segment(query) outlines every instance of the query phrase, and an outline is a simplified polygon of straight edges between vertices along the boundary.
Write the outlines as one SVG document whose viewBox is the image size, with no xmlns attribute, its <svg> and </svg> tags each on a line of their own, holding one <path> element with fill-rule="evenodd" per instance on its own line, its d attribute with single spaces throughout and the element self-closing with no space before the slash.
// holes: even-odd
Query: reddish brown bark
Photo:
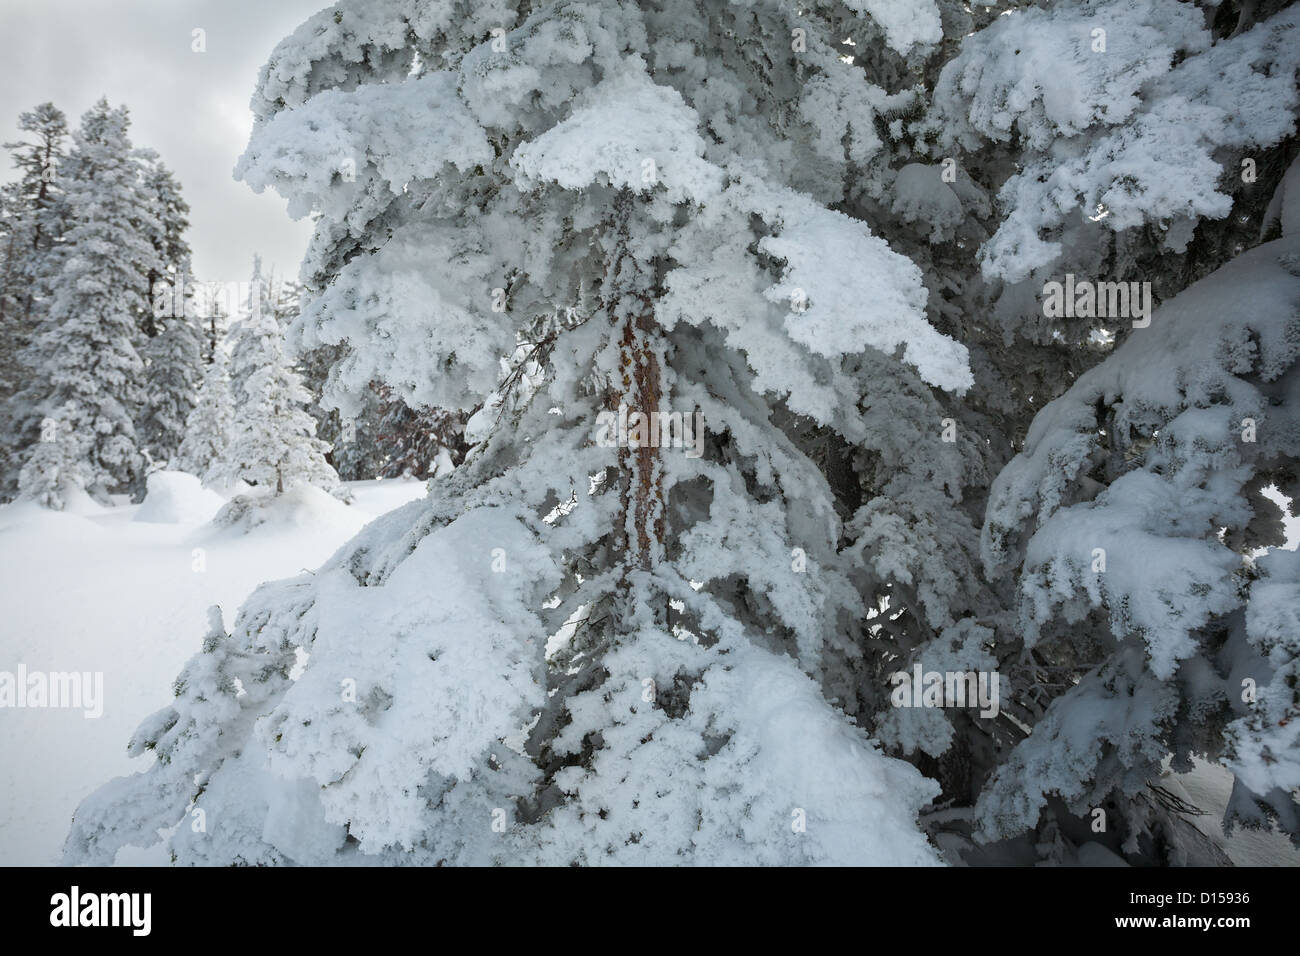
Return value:
<svg viewBox="0 0 1300 956">
<path fill-rule="evenodd" d="M 657 543 L 661 552 L 664 539 L 663 479 L 657 435 L 651 434 L 649 441 L 636 448 L 624 447 L 620 449 L 620 464 L 625 476 L 622 513 L 625 522 L 631 516 L 635 539 L 626 543 L 629 567 L 649 568 Z M 625 321 L 620 342 L 623 402 L 627 406 L 629 419 L 638 411 L 649 423 L 651 412 L 659 412 L 662 396 L 662 372 L 653 343 L 656 333 L 651 303 L 646 300 L 634 316 Z"/>
</svg>

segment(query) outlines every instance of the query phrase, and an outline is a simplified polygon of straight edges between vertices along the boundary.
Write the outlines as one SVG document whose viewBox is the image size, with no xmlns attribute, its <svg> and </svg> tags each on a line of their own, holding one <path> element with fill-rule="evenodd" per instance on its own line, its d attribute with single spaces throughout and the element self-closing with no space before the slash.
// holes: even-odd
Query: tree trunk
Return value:
<svg viewBox="0 0 1300 956">
<path fill-rule="evenodd" d="M 628 223 L 635 202 L 629 189 L 622 191 L 616 200 L 615 241 L 606 269 L 604 303 L 611 326 L 621 327 L 619 334 L 619 372 L 607 402 L 612 411 L 625 406 L 630 430 L 636 413 L 641 413 L 647 440 L 634 447 L 621 439 L 618 453 L 621 491 L 620 523 L 615 535 L 616 548 L 623 556 L 624 572 L 636 569 L 648 570 L 663 557 L 665 528 L 664 480 L 658 429 L 650 427 L 651 415 L 661 411 L 663 380 L 660 356 L 664 342 L 653 315 L 653 274 L 646 263 L 638 262 L 628 250 Z"/>
</svg>

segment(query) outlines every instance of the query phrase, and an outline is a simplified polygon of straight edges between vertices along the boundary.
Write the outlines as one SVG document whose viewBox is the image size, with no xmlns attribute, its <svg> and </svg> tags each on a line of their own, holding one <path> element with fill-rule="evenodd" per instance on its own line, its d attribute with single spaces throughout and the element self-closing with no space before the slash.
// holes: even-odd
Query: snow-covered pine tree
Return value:
<svg viewBox="0 0 1300 956">
<path fill-rule="evenodd" d="M 201 357 L 205 366 L 213 363 L 216 359 L 227 333 L 228 317 L 225 305 L 217 295 L 208 295 L 203 297 L 199 309 L 204 315 L 202 323 Z"/>
<path fill-rule="evenodd" d="M 201 334 L 197 317 L 183 308 L 178 314 L 154 320 L 159 333 L 144 346 L 147 364 L 144 417 L 140 424 L 140 434 L 151 460 L 161 467 L 169 467 L 187 435 L 186 422 L 197 406 L 199 386 L 204 376 Z"/>
<path fill-rule="evenodd" d="M 142 165 L 143 187 L 151 202 L 153 215 L 148 225 L 150 232 L 149 238 L 156 258 L 146 275 L 147 287 L 152 302 L 156 291 L 162 284 L 174 290 L 193 280 L 190 271 L 191 251 L 184 234 L 189 225 L 188 217 L 189 207 L 181 193 L 181 186 L 169 168 L 150 150 L 137 150 L 137 156 Z M 159 312 L 180 311 L 173 306 L 170 310 L 153 309 L 143 317 L 142 330 L 148 339 L 160 334 Z"/>
<path fill-rule="evenodd" d="M 24 441 L 23 462 L 36 446 L 41 421 L 58 409 L 86 457 L 82 471 L 91 494 L 103 501 L 109 491 L 128 488 L 144 466 L 133 421 L 142 402 L 143 363 L 138 353 L 139 319 L 150 307 L 146 276 L 156 257 L 147 237 L 154 216 L 128 136 L 129 120 L 126 108 L 112 109 L 103 98 L 84 115 L 62 177 L 65 232 L 61 240 L 56 273 L 49 279 L 49 303 L 38 331 L 21 359 L 31 370 L 32 380 L 10 400 L 12 428 Z"/>
<path fill-rule="evenodd" d="M 14 333 L 6 337 L 5 354 L 10 362 L 16 357 L 15 345 L 20 348 L 24 341 L 20 336 L 35 320 L 34 312 L 46 258 L 62 233 L 58 212 L 61 193 L 59 178 L 66 155 L 65 145 L 68 134 L 66 116 L 51 103 L 45 103 L 19 116 L 18 128 L 25 136 L 24 141 L 5 143 L 15 168 L 21 171 L 19 179 L 5 187 L 3 241 L 0 245 L 0 323 L 6 328 L 16 322 Z"/>
<path fill-rule="evenodd" d="M 1176 770 L 1190 770 L 1192 755 L 1226 760 L 1238 777 L 1229 821 L 1280 822 L 1300 843 L 1300 821 L 1291 793 L 1297 785 L 1296 732 L 1287 725 L 1300 716 L 1293 623 L 1300 611 L 1293 556 L 1273 553 L 1255 563 L 1248 554 L 1284 542 L 1278 508 L 1263 494 L 1271 485 L 1292 500 L 1300 491 L 1300 374 L 1300 164 L 1286 177 L 1297 195 L 1283 209 L 1283 235 L 1242 255 L 1164 304 L 1105 361 L 1084 375 L 1037 416 L 1022 452 L 995 481 L 985 533 L 986 558 L 991 570 L 1016 569 L 1022 598 L 1021 631 L 1027 659 L 1049 647 L 1049 660 L 1070 661 L 1081 679 L 1053 700 L 1035 729 L 994 779 L 979 804 L 984 834 L 1002 835 L 1033 824 L 1050 794 L 1057 794 L 1080 816 L 1099 806 L 1139 817 L 1147 804 L 1136 799 L 1170 753 Z M 1146 827 L 1131 820 L 1134 846 Z M 1249 290 L 1249 310 L 1241 307 L 1243 290 Z"/>
<path fill-rule="evenodd" d="M 0 189 L 0 318 L 0 408 L 7 411 L 10 398 L 19 388 L 24 375 L 19 357 L 25 347 L 27 335 L 26 324 L 18 319 L 17 306 L 20 300 L 15 293 L 17 266 L 20 257 L 25 251 L 26 242 L 23 238 L 22 213 L 24 204 L 16 184 L 4 184 Z M 0 424 L 0 500 L 8 500 L 16 489 L 16 480 L 11 463 L 15 457 L 11 424 L 7 417 Z"/>
<path fill-rule="evenodd" d="M 255 254 L 247 295 L 238 305 L 237 313 L 230 325 L 228 335 L 231 349 L 229 370 L 232 390 L 237 402 L 242 400 L 247 377 L 262 366 L 262 343 L 259 334 L 244 334 L 245 327 L 261 329 L 263 316 L 272 316 L 278 324 L 279 316 L 275 308 L 271 286 L 267 278 L 262 273 L 262 260 L 260 254 Z"/>
<path fill-rule="evenodd" d="M 274 307 L 257 307 L 232 330 L 231 384 L 233 405 L 228 442 L 209 471 L 211 479 L 227 482 L 244 481 L 278 493 L 303 482 L 331 491 L 338 484 L 337 475 L 324 458 L 329 446 L 315 436 L 315 422 L 305 408 L 312 399 L 284 353 L 282 333 Z"/>
<path fill-rule="evenodd" d="M 65 424 L 75 415 L 75 407 L 70 404 L 42 421 L 40 439 L 27 458 L 18 478 L 18 497 L 33 501 L 50 510 L 61 510 L 86 487 L 87 483 L 82 463 L 84 451 L 75 432 Z"/>
<path fill-rule="evenodd" d="M 228 367 L 228 359 L 225 349 L 219 345 L 214 349 L 212 362 L 204 366 L 203 378 L 194 407 L 186 419 L 183 437 L 173 466 L 177 469 L 188 472 L 206 480 L 213 475 L 213 470 L 230 445 L 233 414 L 233 406 Z"/>
<path fill-rule="evenodd" d="M 60 178 L 68 132 L 65 115 L 49 102 L 19 116 L 18 127 L 25 136 L 24 141 L 5 144 L 21 177 L 0 189 L 0 408 L 29 383 L 32 374 L 21 358 L 40 322 L 48 296 L 48 279 L 56 263 L 55 245 L 62 234 Z M 11 496 L 16 488 L 20 459 L 19 452 L 31 436 L 16 433 L 11 408 L 0 431 L 0 498 Z"/>
<path fill-rule="evenodd" d="M 151 308 L 141 328 L 146 338 L 142 357 L 146 363 L 145 402 L 137 428 L 151 462 L 164 466 L 175 456 L 184 436 L 185 422 L 195 406 L 198 388 L 202 377 L 202 320 L 191 264 L 191 253 L 185 237 L 188 207 L 180 193 L 180 186 L 168 168 L 155 158 L 149 156 L 143 185 L 153 201 L 155 233 L 150 237 L 156 260 L 147 277 Z"/>
<path fill-rule="evenodd" d="M 1096 2 L 1027 9 L 977 32 L 942 70 L 931 111 L 917 127 L 933 157 L 952 156 L 964 175 L 999 202 L 977 251 L 981 274 L 959 335 L 972 346 L 979 404 L 993 411 L 988 437 L 1024 435 L 1015 411 L 1039 409 L 1019 454 L 994 482 L 984 529 L 984 559 L 993 585 L 1014 583 L 1017 591 L 986 645 L 1008 680 L 1003 706 L 1035 731 L 1007 755 L 979 798 L 975 821 L 983 839 L 1010 836 L 1055 817 L 1053 831 L 1095 838 L 1093 810 L 1105 809 L 1116 848 L 1156 862 L 1184 862 L 1200 851 L 1184 843 L 1151 787 L 1167 754 L 1178 771 L 1190 769 L 1192 755 L 1219 759 L 1241 732 L 1234 772 L 1260 789 L 1235 796 L 1229 818 L 1265 824 L 1271 815 L 1296 832 L 1296 806 L 1266 769 L 1286 735 L 1269 722 L 1295 703 L 1275 686 L 1268 704 L 1244 706 L 1240 679 L 1269 680 L 1264 655 L 1285 675 L 1289 651 L 1277 627 L 1296 606 L 1284 557 L 1271 556 L 1253 567 L 1245 555 L 1258 546 L 1281 544 L 1276 508 L 1261 492 L 1272 483 L 1293 495 L 1295 431 L 1291 418 L 1296 302 L 1288 250 L 1278 242 L 1240 255 L 1266 235 L 1265 207 L 1294 147 L 1300 41 L 1300 8 L 1274 3 L 1238 5 Z M 1163 306 L 1149 317 L 1094 308 L 1049 309 L 1048 282 L 1144 284 Z M 980 367 L 999 336 L 1016 343 L 991 376 Z M 1264 606 L 1256 610 L 1254 577 L 1275 568 Z M 1257 440 L 1245 421 L 1271 423 Z"/>
<path fill-rule="evenodd" d="M 380 519 L 314 577 L 262 589 L 194 666 L 247 689 L 215 709 L 184 694 L 136 737 L 161 755 L 155 770 L 114 783 L 80 807 L 68 845 L 69 860 L 107 860 L 123 842 L 148 842 L 196 801 L 217 824 L 200 836 L 179 828 L 172 849 L 186 862 L 344 862 L 358 852 L 390 862 L 936 862 L 914 818 L 936 789 L 905 763 L 888 758 L 826 696 L 861 654 L 857 636 L 866 609 L 838 552 L 844 532 L 832 490 L 797 436 L 808 421 L 853 443 L 868 433 L 864 383 L 894 364 L 910 366 L 914 388 L 961 391 L 973 384 L 965 350 L 927 325 L 921 273 L 856 219 L 837 211 L 843 184 L 822 181 L 808 131 L 839 121 L 860 165 L 883 148 L 874 120 L 896 104 L 844 56 L 842 38 L 858 24 L 899 51 L 920 53 L 943 37 L 937 8 L 822 4 L 801 12 L 776 3 L 400 4 L 337 3 L 276 48 L 254 101 L 258 124 L 240 173 L 257 188 L 274 184 L 297 214 L 321 214 L 304 273 L 311 287 L 298 332 L 307 347 L 349 343 L 329 383 L 343 414 L 373 379 L 411 404 L 469 412 L 494 390 L 503 398 L 497 426 L 433 496 Z M 702 457 L 640 441 L 604 448 L 601 431 L 620 410 L 704 418 Z M 498 380 L 499 365 L 540 317 L 574 305 L 585 287 L 596 306 L 514 367 L 541 372 Z M 298 646 L 311 656 L 297 681 L 287 679 Z M 525 400 L 505 400 L 520 377 L 530 379 Z"/>
</svg>

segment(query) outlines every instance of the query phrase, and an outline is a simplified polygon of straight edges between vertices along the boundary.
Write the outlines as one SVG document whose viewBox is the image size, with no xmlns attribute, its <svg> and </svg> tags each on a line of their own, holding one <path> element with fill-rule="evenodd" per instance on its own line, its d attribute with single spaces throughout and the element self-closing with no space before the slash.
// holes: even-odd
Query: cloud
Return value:
<svg viewBox="0 0 1300 956">
<path fill-rule="evenodd" d="M 232 168 L 245 145 L 253 119 L 247 107 L 260 68 L 276 44 L 306 18 L 328 4 L 318 0 L 194 0 L 180 5 L 172 0 L 119 0 L 91 3 L 80 0 L 43 0 L 39 3 L 0 6 L 0 89 L 7 114 L 0 114 L 0 141 L 15 139 L 18 113 L 50 99 L 67 114 L 72 125 L 101 96 L 131 109 L 134 144 L 155 149 L 180 180 L 191 209 L 189 238 L 199 279 L 224 282 L 247 279 L 254 251 L 279 275 L 296 276 L 311 224 L 289 220 L 283 200 L 269 191 L 260 196 L 232 178 Z M 205 30 L 206 52 L 192 51 L 194 29 Z M 13 178 L 13 171 L 0 168 L 0 181 Z"/>
</svg>

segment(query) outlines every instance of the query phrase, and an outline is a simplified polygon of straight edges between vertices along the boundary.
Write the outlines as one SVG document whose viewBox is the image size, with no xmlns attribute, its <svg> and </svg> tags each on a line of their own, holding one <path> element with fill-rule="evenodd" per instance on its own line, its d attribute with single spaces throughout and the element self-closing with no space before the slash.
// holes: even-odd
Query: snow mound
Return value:
<svg viewBox="0 0 1300 956">
<path fill-rule="evenodd" d="M 215 528 L 246 533 L 265 525 L 268 529 L 311 528 L 319 529 L 343 526 L 361 527 L 366 517 L 357 515 L 344 503 L 329 493 L 310 485 L 298 485 L 279 495 L 255 492 L 233 496 L 212 518 L 212 524 Z"/>
<path fill-rule="evenodd" d="M 148 476 L 146 497 L 133 519 L 138 522 L 177 524 L 202 524 L 212 519 L 225 503 L 221 495 L 204 487 L 196 476 L 180 471 L 159 471 Z"/>
</svg>

